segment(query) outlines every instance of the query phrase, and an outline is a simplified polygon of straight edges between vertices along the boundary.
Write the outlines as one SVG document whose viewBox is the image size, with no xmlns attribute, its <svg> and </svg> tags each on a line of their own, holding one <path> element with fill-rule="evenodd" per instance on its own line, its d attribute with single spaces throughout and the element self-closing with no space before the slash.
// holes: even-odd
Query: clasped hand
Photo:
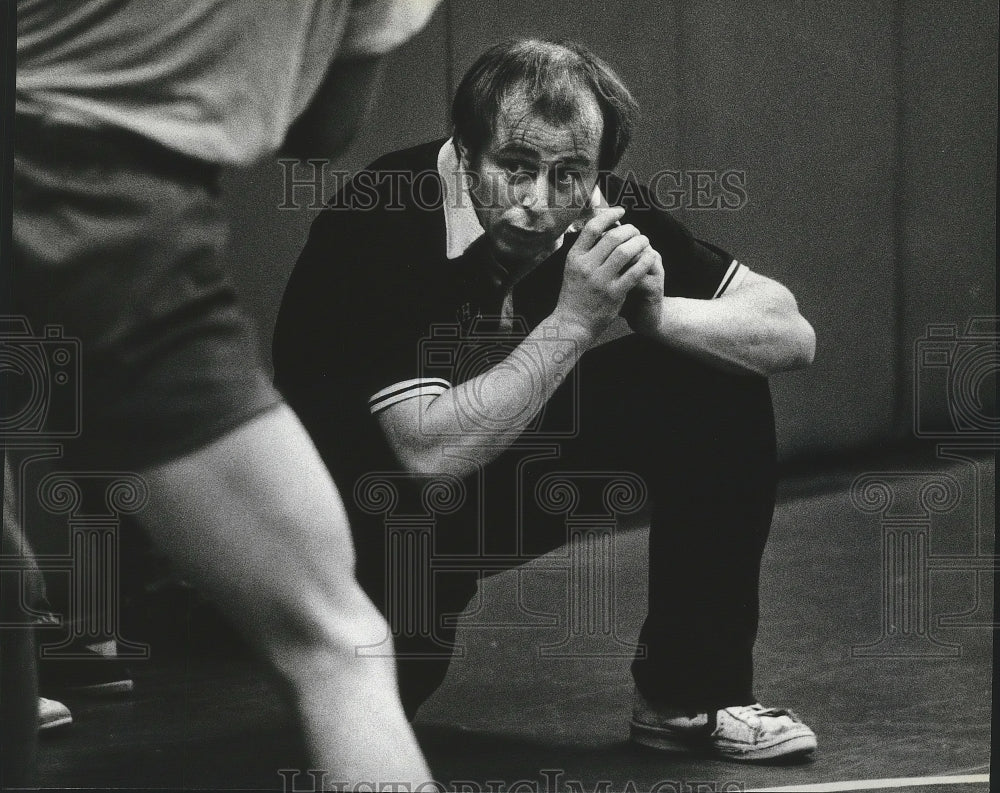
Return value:
<svg viewBox="0 0 1000 793">
<path fill-rule="evenodd" d="M 663 309 L 664 271 L 660 254 L 651 247 L 649 239 L 632 224 L 616 225 L 624 215 L 623 207 L 600 208 L 584 226 L 578 238 L 568 253 L 556 311 L 567 321 L 577 324 L 596 338 L 621 314 L 635 332 L 651 334 L 659 328 Z"/>
</svg>

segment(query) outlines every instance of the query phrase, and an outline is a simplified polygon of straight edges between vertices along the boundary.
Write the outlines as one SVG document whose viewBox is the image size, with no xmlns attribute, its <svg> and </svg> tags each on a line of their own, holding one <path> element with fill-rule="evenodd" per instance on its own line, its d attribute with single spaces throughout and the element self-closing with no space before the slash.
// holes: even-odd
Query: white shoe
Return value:
<svg viewBox="0 0 1000 793">
<path fill-rule="evenodd" d="M 674 715 L 675 711 L 661 712 L 649 704 L 637 692 L 631 723 L 630 737 L 633 742 L 645 746 L 671 752 L 704 753 L 739 761 L 756 761 L 811 753 L 817 748 L 816 734 L 789 710 L 765 707 L 758 703 L 719 709 L 711 719 L 706 712 L 692 717 Z"/>
<path fill-rule="evenodd" d="M 72 724 L 72 716 L 70 710 L 61 702 L 39 696 L 38 703 L 38 731 L 49 730 Z"/>
</svg>

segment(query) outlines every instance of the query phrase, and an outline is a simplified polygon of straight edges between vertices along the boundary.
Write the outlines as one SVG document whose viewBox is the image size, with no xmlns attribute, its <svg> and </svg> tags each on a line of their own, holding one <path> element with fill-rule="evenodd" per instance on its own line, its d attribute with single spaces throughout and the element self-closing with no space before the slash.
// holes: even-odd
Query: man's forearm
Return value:
<svg viewBox="0 0 1000 793">
<path fill-rule="evenodd" d="M 702 300 L 665 296 L 660 326 L 654 335 L 661 342 L 725 371 L 766 376 L 807 366 L 812 362 L 815 350 L 815 335 L 811 326 L 798 312 L 795 300 L 789 291 L 775 282 L 747 285 L 735 293 L 712 300 Z"/>
<path fill-rule="evenodd" d="M 449 473 L 464 475 L 493 460 L 512 444 L 534 419 L 594 340 L 592 332 L 553 314 L 545 320 L 501 362 L 483 374 L 455 386 L 430 401 L 419 415 L 418 428 L 404 439 L 393 444 L 407 468 L 424 473 Z"/>
</svg>

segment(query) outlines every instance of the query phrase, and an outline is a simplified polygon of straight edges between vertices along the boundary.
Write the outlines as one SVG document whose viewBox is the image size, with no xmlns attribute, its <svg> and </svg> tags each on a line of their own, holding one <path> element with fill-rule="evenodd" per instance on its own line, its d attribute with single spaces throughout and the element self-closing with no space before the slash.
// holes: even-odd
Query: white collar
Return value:
<svg viewBox="0 0 1000 793">
<path fill-rule="evenodd" d="M 468 183 L 457 154 L 453 139 L 449 138 L 442 146 L 437 156 L 437 169 L 443 184 L 443 205 L 446 228 L 446 254 L 448 259 L 454 259 L 462 256 L 469 247 L 485 233 L 476 213 L 473 202 L 468 190 Z M 594 205 L 599 206 L 606 204 L 599 188 L 595 188 Z M 558 239 L 556 248 L 561 247 L 565 234 Z"/>
<path fill-rule="evenodd" d="M 458 157 L 453 140 L 449 138 L 440 149 L 437 159 L 437 169 L 443 184 L 443 205 L 446 228 L 446 254 L 448 259 L 454 259 L 462 256 L 471 245 L 485 233 L 476 213 L 468 187 L 468 183 Z"/>
</svg>

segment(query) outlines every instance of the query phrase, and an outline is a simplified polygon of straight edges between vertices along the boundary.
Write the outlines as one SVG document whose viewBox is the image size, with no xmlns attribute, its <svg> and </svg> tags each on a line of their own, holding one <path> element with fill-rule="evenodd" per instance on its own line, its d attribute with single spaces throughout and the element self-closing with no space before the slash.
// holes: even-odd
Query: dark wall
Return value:
<svg viewBox="0 0 1000 793">
<path fill-rule="evenodd" d="M 458 77 L 484 47 L 506 36 L 532 33 L 573 37 L 586 42 L 618 69 L 644 108 L 641 126 L 624 166 L 646 180 L 662 169 L 745 173 L 747 203 L 737 210 L 695 208 L 691 190 L 677 214 L 699 235 L 720 244 L 754 269 L 789 285 L 818 332 L 818 355 L 813 368 L 773 379 L 782 456 L 844 450 L 912 434 L 915 381 L 923 383 L 922 406 L 939 422 L 948 420 L 941 369 L 915 371 L 916 346 L 931 324 L 966 324 L 971 316 L 995 314 L 995 242 L 997 7 L 992 1 L 950 4 L 864 0 L 834 4 L 780 0 L 739 4 L 721 0 L 640 0 L 614 4 L 596 0 L 449 2 L 440 8 L 430 28 L 392 56 L 379 105 L 350 153 L 332 167 L 351 170 L 380 153 L 445 134 L 448 95 Z M 227 178 L 233 217 L 232 263 L 267 348 L 280 294 L 312 218 L 310 188 L 295 191 L 302 209 L 282 209 L 285 173 L 279 165 L 270 162 Z M 987 380 L 971 374 L 967 390 L 980 397 Z"/>
<path fill-rule="evenodd" d="M 898 384 L 901 396 L 900 425 L 905 431 L 914 426 L 913 409 L 917 400 L 910 384 L 920 384 L 920 401 L 928 414 L 941 415 L 944 425 L 948 423 L 941 369 L 915 365 L 930 324 L 956 325 L 957 337 L 952 349 L 963 343 L 964 358 L 952 356 L 952 383 L 958 387 L 948 400 L 952 407 L 966 407 L 965 420 L 996 414 L 995 408 L 979 410 L 974 403 L 987 401 L 998 367 L 994 340 L 980 339 L 966 346 L 962 341 L 970 317 L 996 314 L 997 3 L 960 3 L 947 7 L 947 16 L 942 20 L 940 4 L 929 2 L 902 3 L 900 67 L 899 188 L 897 214 L 899 293 L 899 352 L 902 364 Z"/>
<path fill-rule="evenodd" d="M 426 29 L 388 57 L 383 85 L 370 115 L 348 152 L 321 171 L 324 189 L 318 191 L 307 185 L 286 190 L 289 177 L 305 183 L 315 176 L 311 170 L 268 160 L 251 169 L 228 172 L 224 183 L 231 222 L 230 261 L 244 299 L 256 322 L 264 350 L 269 357 L 271 336 L 282 292 L 304 242 L 316 207 L 335 190 L 335 171 L 349 172 L 361 168 L 381 154 L 447 134 L 447 14 L 440 8 Z"/>
</svg>

